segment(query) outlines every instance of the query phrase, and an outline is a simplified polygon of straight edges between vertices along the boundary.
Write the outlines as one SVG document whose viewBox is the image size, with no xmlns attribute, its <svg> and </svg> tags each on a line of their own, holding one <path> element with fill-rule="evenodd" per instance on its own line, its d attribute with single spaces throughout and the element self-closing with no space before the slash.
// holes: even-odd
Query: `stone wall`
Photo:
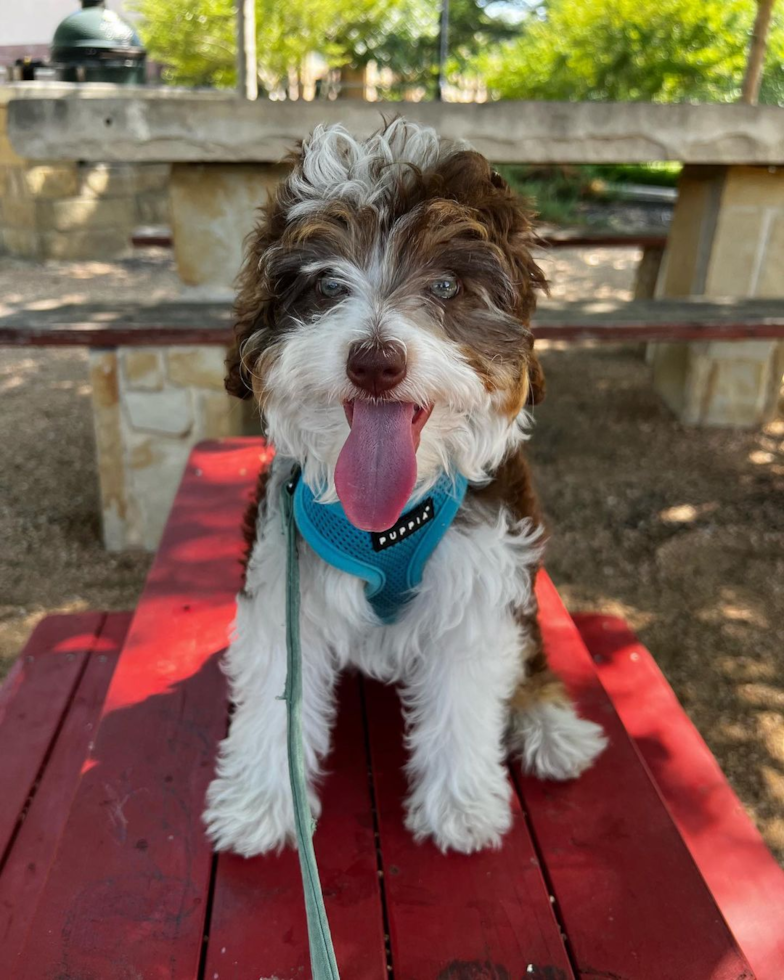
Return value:
<svg viewBox="0 0 784 980">
<path fill-rule="evenodd" d="M 258 420 L 252 418 L 252 407 L 229 396 L 223 386 L 225 350 L 216 346 L 125 348 L 91 351 L 90 366 L 105 545 L 111 550 L 156 549 L 190 451 L 202 439 L 242 434 L 258 434 Z"/>
<path fill-rule="evenodd" d="M 19 156 L 12 147 L 6 132 L 7 105 L 0 103 L 0 250 L 16 256 L 38 259 L 96 259 L 114 257 L 128 250 L 133 229 L 141 224 L 169 224 L 169 164 L 138 164 L 29 161 Z"/>
</svg>

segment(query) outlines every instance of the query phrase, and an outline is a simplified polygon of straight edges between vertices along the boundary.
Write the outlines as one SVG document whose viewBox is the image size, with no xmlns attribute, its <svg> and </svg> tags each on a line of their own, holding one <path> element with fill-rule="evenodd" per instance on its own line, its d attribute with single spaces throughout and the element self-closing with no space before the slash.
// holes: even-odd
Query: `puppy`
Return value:
<svg viewBox="0 0 784 980">
<path fill-rule="evenodd" d="M 255 398 L 277 454 L 250 517 L 251 546 L 233 641 L 224 660 L 235 708 L 228 737 L 223 741 L 204 819 L 214 846 L 251 856 L 294 841 L 293 815 L 286 758 L 286 714 L 280 697 L 285 681 L 285 541 L 281 528 L 280 496 L 294 474 L 300 557 L 305 759 L 312 812 L 319 815 L 318 776 L 330 748 L 337 674 L 347 666 L 400 688 L 407 728 L 409 794 L 406 823 L 414 838 L 465 853 L 499 845 L 511 822 L 507 751 L 519 756 L 526 771 L 551 780 L 574 778 L 593 762 L 606 743 L 600 727 L 579 717 L 543 657 L 533 585 L 542 554 L 544 532 L 523 452 L 529 420 L 527 408 L 543 399 L 544 383 L 528 324 L 545 277 L 529 253 L 534 236 L 525 207 L 483 157 L 465 144 L 446 142 L 429 128 L 397 119 L 366 140 L 357 140 L 340 126 L 318 127 L 294 157 L 292 171 L 262 210 L 239 279 L 234 349 L 228 360 L 227 389 L 242 398 Z"/>
</svg>

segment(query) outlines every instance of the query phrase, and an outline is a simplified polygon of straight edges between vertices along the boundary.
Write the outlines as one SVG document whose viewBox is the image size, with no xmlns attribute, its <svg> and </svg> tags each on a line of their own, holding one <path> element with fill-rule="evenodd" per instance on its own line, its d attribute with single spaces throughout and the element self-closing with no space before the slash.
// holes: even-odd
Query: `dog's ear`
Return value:
<svg viewBox="0 0 784 980">
<path fill-rule="evenodd" d="M 259 210 L 259 219 L 255 227 L 245 240 L 243 265 L 236 279 L 237 293 L 234 308 L 235 317 L 233 342 L 226 359 L 227 374 L 225 380 L 226 391 L 244 400 L 253 396 L 253 366 L 265 347 L 264 337 L 266 332 L 270 333 L 274 324 L 273 296 L 265 259 L 268 250 L 278 237 L 277 220 L 279 194 L 274 194 L 269 204 Z"/>
<path fill-rule="evenodd" d="M 491 171 L 491 181 L 497 193 L 494 203 L 494 214 L 496 225 L 505 231 L 504 249 L 514 270 L 517 285 L 516 312 L 527 326 L 535 310 L 538 291 L 548 293 L 548 285 L 545 275 L 533 257 L 531 248 L 539 241 L 533 229 L 533 214 L 527 201 L 515 193 L 499 173 Z M 546 387 L 543 369 L 535 353 L 531 350 L 528 357 L 528 405 L 537 405 L 544 399 Z"/>
<path fill-rule="evenodd" d="M 531 250 L 539 241 L 533 226 L 534 213 L 528 200 L 512 189 L 502 175 L 490 168 L 489 182 L 493 190 L 486 200 L 485 207 L 490 226 L 494 229 L 494 237 L 506 255 L 512 269 L 517 288 L 516 305 L 515 311 L 525 324 L 529 324 L 536 306 L 537 293 L 549 291 L 546 277 L 534 258 Z"/>
<path fill-rule="evenodd" d="M 533 214 L 528 201 L 515 192 L 500 173 L 494 170 L 485 157 L 473 150 L 460 150 L 448 156 L 437 172 L 445 196 L 470 208 L 480 219 L 486 228 L 488 240 L 495 245 L 504 256 L 508 265 L 509 280 L 515 285 L 509 310 L 527 327 L 535 308 L 537 291 L 547 291 L 547 279 L 534 259 L 531 249 L 538 241 L 532 225 Z"/>
<path fill-rule="evenodd" d="M 225 379 L 225 388 L 231 394 L 242 399 L 250 398 L 253 393 L 251 381 L 246 368 L 243 364 L 242 359 L 243 343 L 252 333 L 244 329 L 238 329 L 239 324 L 235 324 L 234 337 L 233 343 L 229 350 L 225 361 L 227 372 Z"/>
<path fill-rule="evenodd" d="M 537 405 L 544 400 L 546 389 L 546 385 L 544 373 L 540 362 L 535 353 L 531 351 L 529 356 L 528 369 L 529 390 L 528 399 L 528 403 L 532 405 Z"/>
</svg>

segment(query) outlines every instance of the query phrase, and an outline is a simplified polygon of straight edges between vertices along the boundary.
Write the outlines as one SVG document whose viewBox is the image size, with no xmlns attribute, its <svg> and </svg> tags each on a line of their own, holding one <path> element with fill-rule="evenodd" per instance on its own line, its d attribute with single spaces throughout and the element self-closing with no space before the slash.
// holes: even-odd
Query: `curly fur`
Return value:
<svg viewBox="0 0 784 980">
<path fill-rule="evenodd" d="M 414 837 L 465 852 L 499 844 L 511 820 L 505 755 L 510 746 L 529 770 L 547 778 L 570 778 L 590 765 L 605 743 L 599 727 L 578 717 L 560 682 L 549 672 L 541 645 L 533 586 L 545 536 L 523 451 L 530 420 L 526 408 L 544 396 L 544 379 L 529 326 L 537 295 L 547 285 L 529 250 L 535 239 L 529 211 L 483 157 L 467 146 L 441 140 L 433 130 L 397 119 L 364 141 L 337 127 L 318 127 L 292 159 L 292 171 L 260 213 L 238 281 L 234 348 L 228 359 L 227 389 L 240 397 L 256 397 L 278 454 L 266 490 L 266 505 L 254 508 L 248 526 L 252 548 L 233 641 L 225 662 L 237 711 L 221 751 L 205 817 L 214 844 L 249 855 L 281 846 L 292 839 L 292 814 L 285 756 L 285 714 L 278 700 L 286 668 L 279 488 L 294 460 L 303 468 L 303 478 L 326 500 L 335 499 L 334 470 L 349 429 L 343 404 L 367 396 L 348 378 L 347 359 L 352 348 L 393 344 L 405 353 L 406 373 L 390 397 L 432 409 L 417 449 L 417 487 L 423 491 L 444 472 L 461 472 L 471 482 L 465 504 L 430 561 L 417 593 L 394 624 L 380 625 L 364 596 L 362 581 L 326 564 L 301 544 L 305 751 L 312 807 L 318 812 L 317 782 L 330 744 L 336 674 L 348 664 L 401 687 L 409 748 L 407 823 Z M 455 297 L 439 301 L 428 285 L 448 273 L 461 285 Z M 340 287 L 330 300 L 316 287 L 325 274 Z"/>
</svg>

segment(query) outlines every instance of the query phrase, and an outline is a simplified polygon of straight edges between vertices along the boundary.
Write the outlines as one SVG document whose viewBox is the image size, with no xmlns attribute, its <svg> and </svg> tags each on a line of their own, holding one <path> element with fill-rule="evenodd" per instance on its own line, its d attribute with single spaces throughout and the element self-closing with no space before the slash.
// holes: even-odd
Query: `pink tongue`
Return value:
<svg viewBox="0 0 784 980">
<path fill-rule="evenodd" d="M 413 490 L 416 480 L 416 458 L 412 423 L 415 410 L 414 404 L 395 402 L 373 402 L 358 400 L 353 403 L 353 416 L 350 433 L 339 456 L 335 473 L 336 489 L 349 521 L 361 530 L 382 531 L 389 529 L 399 518 Z"/>
</svg>

